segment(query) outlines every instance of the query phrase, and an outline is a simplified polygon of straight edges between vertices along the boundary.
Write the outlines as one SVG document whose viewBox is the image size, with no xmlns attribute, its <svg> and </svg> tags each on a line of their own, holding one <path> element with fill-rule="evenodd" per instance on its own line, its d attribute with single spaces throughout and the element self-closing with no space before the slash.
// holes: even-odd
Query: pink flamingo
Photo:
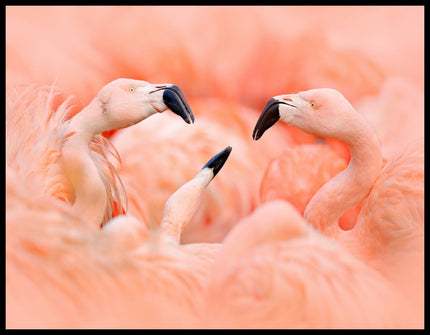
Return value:
<svg viewBox="0 0 430 335">
<path fill-rule="evenodd" d="M 263 176 L 260 189 L 260 201 L 266 201 L 277 198 L 281 198 L 291 202 L 303 215 L 306 205 L 320 187 L 346 167 L 350 159 L 349 150 L 345 143 L 332 139 L 326 139 L 329 148 L 320 144 L 314 145 L 305 145 L 289 147 L 281 154 L 270 162 Z M 379 95 L 365 97 L 358 101 L 357 109 L 369 122 L 375 129 L 381 140 L 381 148 L 384 164 L 397 153 L 399 147 L 415 139 L 424 137 L 424 117 L 423 92 L 405 79 L 394 77 L 390 77 L 384 84 Z M 346 230 L 350 229 L 355 223 L 362 204 L 346 212 L 339 220 L 339 225 Z M 333 151 L 337 147 L 336 156 Z M 343 148 L 347 149 L 342 153 Z M 341 159 L 338 155 L 346 159 Z"/>
<path fill-rule="evenodd" d="M 38 177 L 43 185 L 42 191 L 72 204 L 78 212 L 86 218 L 88 222 L 102 225 L 118 213 L 124 212 L 120 193 L 121 182 L 113 166 L 107 158 L 109 151 L 119 160 L 118 153 L 100 133 L 104 131 L 124 128 L 139 122 L 156 113 L 160 113 L 169 108 L 175 113 L 179 115 L 188 123 L 194 122 L 194 117 L 179 87 L 171 84 L 152 84 L 142 81 L 127 79 L 118 79 L 104 86 L 90 104 L 71 118 L 67 113 L 67 100 L 54 112 L 46 113 L 45 103 L 52 101 L 53 91 L 25 92 L 16 104 L 9 106 L 6 125 L 8 130 L 7 164 L 14 167 L 27 178 Z M 35 127 L 34 122 L 38 122 L 39 127 Z M 38 143 L 31 147 L 30 143 Z M 30 107 L 33 111 L 28 113 Z"/>
<path fill-rule="evenodd" d="M 367 262 L 399 287 L 402 292 L 412 303 L 414 313 L 418 324 L 423 323 L 423 253 L 424 207 L 423 200 L 424 188 L 423 151 L 422 140 L 413 141 L 382 167 L 382 157 L 379 140 L 373 128 L 338 91 L 331 89 L 315 89 L 294 94 L 275 96 L 268 101 L 254 129 L 253 138 L 257 141 L 266 130 L 279 120 L 310 133 L 326 138 L 335 138 L 346 143 L 351 153 L 351 160 L 346 168 L 318 190 L 306 207 L 304 214 L 305 219 L 323 233 L 334 238 L 355 256 Z M 339 227 L 338 220 L 345 211 L 364 201 L 356 223 L 352 229 L 345 231 Z"/>
</svg>

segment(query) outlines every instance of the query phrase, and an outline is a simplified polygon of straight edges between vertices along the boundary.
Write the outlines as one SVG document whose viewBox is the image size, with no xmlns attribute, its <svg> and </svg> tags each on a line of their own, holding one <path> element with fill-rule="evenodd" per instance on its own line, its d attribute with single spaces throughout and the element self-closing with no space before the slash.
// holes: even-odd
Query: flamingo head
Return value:
<svg viewBox="0 0 430 335">
<path fill-rule="evenodd" d="M 253 132 L 253 139 L 258 140 L 263 134 L 268 129 L 279 120 L 287 124 L 303 130 L 304 132 L 326 138 L 338 138 L 341 134 L 346 132 L 351 125 L 350 118 L 355 111 L 346 98 L 340 93 L 334 89 L 322 88 L 300 92 L 296 94 L 280 95 L 271 98 L 267 102 L 257 122 Z"/>
<path fill-rule="evenodd" d="M 182 117 L 186 123 L 194 123 L 194 117 L 190 108 L 181 90 L 178 86 L 171 84 L 151 84 L 144 81 L 128 79 L 117 79 L 106 85 L 99 93 L 96 98 L 101 105 L 102 113 L 111 125 L 112 129 L 117 129 L 126 127 L 139 122 L 155 113 L 160 113 L 168 109 Z"/>
</svg>

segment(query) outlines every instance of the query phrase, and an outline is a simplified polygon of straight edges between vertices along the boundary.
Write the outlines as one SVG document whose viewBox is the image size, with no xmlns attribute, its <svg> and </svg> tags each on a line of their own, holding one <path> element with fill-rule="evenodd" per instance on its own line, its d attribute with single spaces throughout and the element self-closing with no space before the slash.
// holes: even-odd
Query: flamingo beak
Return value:
<svg viewBox="0 0 430 335">
<path fill-rule="evenodd" d="M 229 146 L 228 147 L 210 159 L 207 163 L 202 169 L 202 170 L 206 168 L 212 169 L 213 175 L 212 179 L 220 170 L 223 166 L 229 156 L 232 149 L 232 148 L 233 147 Z"/>
<path fill-rule="evenodd" d="M 279 104 L 283 102 L 271 97 L 267 102 L 259 118 L 253 131 L 253 136 L 252 134 L 254 140 L 258 140 L 262 136 L 264 132 L 272 126 L 280 119 L 279 108 Z"/>
<path fill-rule="evenodd" d="M 268 100 L 257 122 L 253 132 L 253 139 L 258 140 L 262 136 L 264 132 L 276 123 L 281 117 L 280 110 L 280 104 L 286 105 L 295 109 L 298 108 L 290 97 L 290 96 L 285 95 L 283 96 L 277 96 L 272 98 Z M 289 101 L 290 103 L 285 102 Z"/>
<path fill-rule="evenodd" d="M 190 107 L 181 90 L 178 86 L 174 85 L 170 85 L 172 86 L 167 86 L 160 89 L 164 90 L 163 95 L 163 101 L 168 108 L 174 113 L 182 117 L 185 122 L 189 124 L 194 122 L 194 117 Z"/>
</svg>

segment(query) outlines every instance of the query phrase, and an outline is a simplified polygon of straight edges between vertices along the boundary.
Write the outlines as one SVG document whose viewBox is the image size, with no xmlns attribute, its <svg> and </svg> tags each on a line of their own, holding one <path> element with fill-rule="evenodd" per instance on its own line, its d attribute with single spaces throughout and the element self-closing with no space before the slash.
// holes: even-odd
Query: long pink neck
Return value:
<svg viewBox="0 0 430 335">
<path fill-rule="evenodd" d="M 351 153 L 351 159 L 347 168 L 321 187 L 308 204 L 305 210 L 304 216 L 312 225 L 318 229 L 331 235 L 340 230 L 338 221 L 344 212 L 358 205 L 369 193 L 381 171 L 382 165 L 382 157 L 379 140 L 374 130 L 359 114 L 355 112 L 351 116 L 354 127 L 349 130 L 350 133 L 336 138 L 346 143 Z"/>
<path fill-rule="evenodd" d="M 107 198 L 106 189 L 102 181 L 94 162 L 91 157 L 89 145 L 93 139 L 102 129 L 94 130 L 94 123 L 98 121 L 99 107 L 94 101 L 70 120 L 69 131 L 72 134 L 63 145 L 62 152 L 63 168 L 65 173 L 73 188 L 71 196 L 74 208 L 83 216 L 90 226 L 97 227 L 101 224 L 104 216 L 107 204 Z"/>
</svg>

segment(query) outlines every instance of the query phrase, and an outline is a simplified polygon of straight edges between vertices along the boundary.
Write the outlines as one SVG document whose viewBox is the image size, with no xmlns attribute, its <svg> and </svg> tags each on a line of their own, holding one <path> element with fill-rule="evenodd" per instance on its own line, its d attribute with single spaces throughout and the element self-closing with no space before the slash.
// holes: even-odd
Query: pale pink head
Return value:
<svg viewBox="0 0 430 335">
<path fill-rule="evenodd" d="M 253 137 L 256 141 L 262 136 L 264 132 L 279 120 L 304 131 L 311 134 L 327 138 L 338 138 L 355 126 L 351 122 L 351 117 L 357 113 L 350 103 L 337 90 L 326 88 L 321 88 L 301 92 L 296 94 L 278 95 L 268 100 L 258 120 L 253 133 Z"/>
<path fill-rule="evenodd" d="M 145 81 L 129 79 L 118 79 L 111 82 L 102 88 L 93 101 L 100 110 L 103 117 L 103 130 L 117 129 L 126 127 L 136 123 L 158 112 L 162 112 L 168 109 L 182 117 L 186 123 L 190 123 L 194 122 L 194 117 L 188 104 L 182 92 L 178 86 L 171 84 L 151 84 Z"/>
</svg>

